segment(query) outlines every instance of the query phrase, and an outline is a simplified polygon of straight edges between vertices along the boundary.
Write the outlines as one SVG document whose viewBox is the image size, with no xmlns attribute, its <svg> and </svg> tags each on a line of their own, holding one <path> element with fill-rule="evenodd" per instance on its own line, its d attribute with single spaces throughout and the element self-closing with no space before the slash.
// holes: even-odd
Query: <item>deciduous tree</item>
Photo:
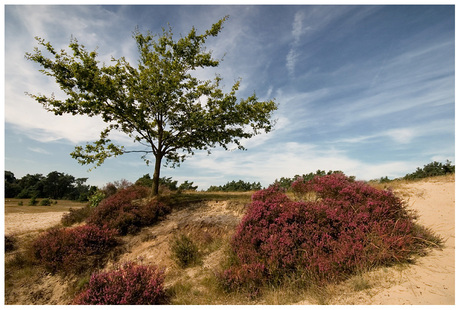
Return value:
<svg viewBox="0 0 460 310">
<path fill-rule="evenodd" d="M 218 36 L 227 17 L 224 17 L 203 33 L 199 35 L 194 27 L 186 36 L 174 41 L 171 27 L 164 29 L 162 35 L 143 34 L 137 29 L 133 35 L 139 51 L 139 61 L 137 67 L 132 66 L 124 57 L 117 59 L 112 58 L 112 65 L 101 64 L 98 60 L 96 51 L 89 52 L 76 39 L 72 39 L 69 46 L 72 53 L 56 49 L 42 38 L 36 38 L 39 44 L 50 56 L 46 57 L 40 48 L 36 47 L 33 53 L 26 53 L 26 58 L 37 63 L 42 67 L 41 72 L 55 79 L 67 97 L 61 101 L 54 96 L 28 94 L 42 104 L 46 110 L 53 112 L 57 115 L 68 114 L 77 115 L 100 116 L 108 126 L 101 132 L 99 140 L 85 146 L 76 146 L 71 156 L 83 164 L 101 165 L 107 158 L 131 152 L 141 152 L 146 163 L 151 162 L 146 155 L 153 154 L 155 165 L 153 177 L 153 195 L 158 194 L 161 162 L 165 158 L 167 164 L 174 166 L 184 161 L 187 155 L 193 155 L 196 150 L 209 150 L 217 146 L 221 146 L 226 149 L 231 146 L 244 149 L 240 139 L 252 137 L 262 131 L 269 132 L 272 128 L 271 114 L 278 107 L 273 100 L 259 101 L 255 94 L 245 99 L 238 100 L 236 96 L 241 81 L 236 82 L 228 93 L 224 92 L 221 86 L 221 79 L 218 75 L 214 80 L 200 80 L 193 75 L 196 68 L 217 67 L 221 61 L 212 58 L 211 52 L 206 50 L 204 45 L 208 38 Z M 141 150 L 128 150 L 122 146 L 113 144 L 108 134 L 115 129 L 127 135 L 145 148 Z"/>
</svg>

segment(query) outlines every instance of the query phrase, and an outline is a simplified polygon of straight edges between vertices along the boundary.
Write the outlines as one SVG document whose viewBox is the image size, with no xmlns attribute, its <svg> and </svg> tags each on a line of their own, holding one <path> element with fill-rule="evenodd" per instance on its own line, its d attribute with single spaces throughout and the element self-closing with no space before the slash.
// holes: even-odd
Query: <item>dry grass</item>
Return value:
<svg viewBox="0 0 460 310">
<path fill-rule="evenodd" d="M 379 189 L 391 189 L 395 191 L 401 190 L 405 189 L 408 185 L 415 184 L 423 182 L 442 183 L 447 182 L 455 182 L 455 174 L 449 174 L 447 175 L 430 177 L 419 179 L 413 180 L 397 179 L 386 183 L 370 182 L 370 186 L 371 185 Z"/>
<path fill-rule="evenodd" d="M 40 205 L 32 206 L 28 206 L 30 199 L 19 199 L 9 198 L 5 200 L 5 214 L 14 213 L 32 213 L 55 212 L 63 212 L 67 211 L 71 208 L 75 209 L 84 207 L 87 203 L 73 201 L 67 200 L 52 200 L 58 202 L 49 206 L 38 206 Z M 36 199 L 39 201 L 40 199 Z"/>
</svg>

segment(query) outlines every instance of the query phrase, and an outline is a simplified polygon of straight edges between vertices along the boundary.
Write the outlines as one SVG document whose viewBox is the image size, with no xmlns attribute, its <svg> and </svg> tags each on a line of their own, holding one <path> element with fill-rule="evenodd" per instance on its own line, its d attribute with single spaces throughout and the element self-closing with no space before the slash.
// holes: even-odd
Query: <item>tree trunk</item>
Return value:
<svg viewBox="0 0 460 310">
<path fill-rule="evenodd" d="M 159 184 L 160 174 L 161 162 L 162 158 L 161 155 L 156 155 L 155 158 L 155 168 L 153 176 L 152 193 L 151 195 L 154 196 L 158 196 L 159 192 Z"/>
</svg>

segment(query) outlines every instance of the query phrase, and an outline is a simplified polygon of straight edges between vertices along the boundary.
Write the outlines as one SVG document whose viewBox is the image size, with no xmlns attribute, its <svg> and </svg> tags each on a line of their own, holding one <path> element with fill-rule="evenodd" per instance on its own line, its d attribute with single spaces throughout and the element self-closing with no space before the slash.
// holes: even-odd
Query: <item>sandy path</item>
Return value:
<svg viewBox="0 0 460 310">
<path fill-rule="evenodd" d="M 17 235 L 41 229 L 45 229 L 56 225 L 60 223 L 63 214 L 67 213 L 69 212 L 46 212 L 42 213 L 11 213 L 5 215 L 5 235 Z"/>
<path fill-rule="evenodd" d="M 409 195 L 409 206 L 419 214 L 419 223 L 431 229 L 445 240 L 445 248 L 441 250 L 432 250 L 427 256 L 418 258 L 415 264 L 405 268 L 398 267 L 386 268 L 371 272 L 363 276 L 371 285 L 370 289 L 356 292 L 345 289 L 329 302 L 333 304 L 395 305 L 455 305 L 455 181 L 453 177 L 446 182 L 426 181 L 404 185 L 400 190 Z"/>
<path fill-rule="evenodd" d="M 413 204 L 412 208 L 417 211 L 420 217 L 419 222 L 426 227 L 430 228 L 445 240 L 445 248 L 441 250 L 435 250 L 429 255 L 418 260 L 415 266 L 402 271 L 400 284 L 379 293 L 373 299 L 373 304 L 410 304 L 415 305 L 432 304 L 455 305 L 455 181 L 446 183 L 436 182 L 423 182 L 412 184 L 408 188 L 414 190 L 410 200 Z M 423 191 L 419 196 L 417 191 Z"/>
</svg>

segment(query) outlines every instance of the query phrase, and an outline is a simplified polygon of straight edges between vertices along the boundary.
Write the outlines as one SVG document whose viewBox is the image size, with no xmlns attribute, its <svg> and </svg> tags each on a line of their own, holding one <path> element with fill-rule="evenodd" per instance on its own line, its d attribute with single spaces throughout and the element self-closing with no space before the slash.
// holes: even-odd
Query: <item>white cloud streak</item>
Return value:
<svg viewBox="0 0 460 310">
<path fill-rule="evenodd" d="M 41 148 L 35 147 L 30 147 L 27 149 L 33 152 L 47 155 L 53 154 Z"/>
<path fill-rule="evenodd" d="M 300 11 L 295 14 L 294 19 L 292 25 L 292 30 L 291 34 L 293 38 L 293 43 L 292 41 L 291 47 L 286 57 L 286 66 L 290 75 L 294 77 L 296 63 L 298 56 L 297 48 L 300 42 L 301 37 L 310 27 L 304 28 L 303 23 L 304 16 L 303 12 Z"/>
<path fill-rule="evenodd" d="M 260 181 L 264 187 L 282 177 L 292 177 L 298 174 L 314 172 L 319 169 L 327 171 L 332 170 L 340 170 L 349 175 L 357 176 L 358 179 L 367 180 L 388 176 L 392 178 L 401 176 L 401 171 L 408 171 L 418 163 L 409 161 L 390 161 L 379 163 L 366 163 L 360 160 L 350 158 L 343 152 L 333 147 L 326 147 L 313 144 L 290 142 L 284 142 L 270 146 L 268 143 L 263 149 L 256 152 L 227 152 L 219 150 L 208 156 L 204 154 L 199 154 L 188 160 L 186 165 L 195 167 L 213 177 L 209 179 L 203 178 L 200 183 L 200 188 L 205 189 L 211 185 L 215 185 L 219 180 L 235 180 L 239 179 L 256 181 Z M 200 175 L 193 178 L 198 180 Z"/>
<path fill-rule="evenodd" d="M 437 120 L 419 126 L 407 127 L 394 128 L 367 135 L 362 135 L 354 137 L 334 140 L 329 143 L 362 143 L 371 141 L 375 141 L 381 138 L 388 138 L 399 144 L 410 144 L 414 139 L 422 137 L 428 137 L 436 135 L 446 135 L 450 134 L 455 126 L 454 121 L 449 119 Z"/>
<path fill-rule="evenodd" d="M 47 142 L 59 140 L 66 140 L 72 143 L 78 143 L 96 140 L 101 130 L 107 126 L 100 119 L 83 116 L 64 115 L 57 117 L 53 113 L 45 111 L 41 105 L 31 98 L 25 95 L 25 92 L 36 94 L 42 93 L 46 95 L 55 94 L 57 98 L 62 97 L 62 92 L 52 78 L 44 76 L 38 71 L 39 67 L 24 58 L 25 52 L 31 52 L 37 44 L 33 37 L 38 36 L 50 41 L 56 49 L 67 48 L 71 35 L 75 37 L 90 50 L 94 50 L 97 45 L 110 46 L 106 43 L 111 39 L 109 35 L 103 36 L 104 31 L 116 29 L 120 27 L 114 14 L 98 6 L 75 6 L 72 10 L 74 14 L 68 14 L 70 7 L 65 10 L 56 6 L 14 6 L 9 8 L 10 19 L 19 19 L 22 24 L 13 26 L 7 24 L 9 37 L 6 38 L 5 54 L 6 58 L 5 67 L 5 121 L 13 125 L 29 137 L 41 142 Z M 126 53 L 128 59 L 133 58 L 130 52 L 134 43 L 124 43 L 119 40 L 119 44 Z M 110 62 L 110 51 L 103 48 L 97 50 L 102 53 L 100 60 Z M 22 27 L 25 32 L 19 33 Z M 59 19 L 59 27 L 55 24 Z M 133 41 L 129 35 L 128 40 Z M 113 55 L 119 57 L 123 55 Z"/>
</svg>

